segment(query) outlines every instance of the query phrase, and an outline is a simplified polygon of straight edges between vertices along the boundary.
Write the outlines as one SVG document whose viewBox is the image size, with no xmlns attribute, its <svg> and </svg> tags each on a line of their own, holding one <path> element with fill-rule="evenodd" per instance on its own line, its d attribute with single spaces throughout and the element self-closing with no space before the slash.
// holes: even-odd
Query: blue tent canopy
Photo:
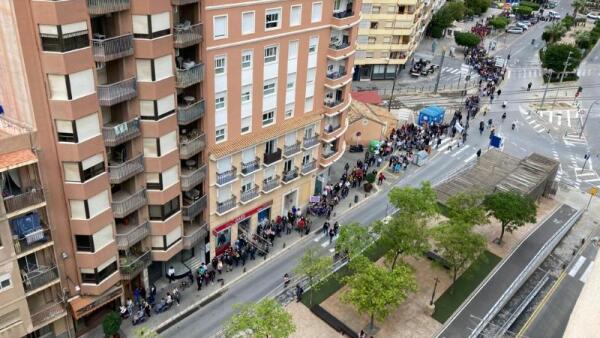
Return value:
<svg viewBox="0 0 600 338">
<path fill-rule="evenodd" d="M 420 110 L 418 118 L 418 124 L 423 126 L 423 123 L 434 124 L 442 123 L 444 116 L 445 112 L 444 108 L 437 106 L 429 106 Z"/>
</svg>

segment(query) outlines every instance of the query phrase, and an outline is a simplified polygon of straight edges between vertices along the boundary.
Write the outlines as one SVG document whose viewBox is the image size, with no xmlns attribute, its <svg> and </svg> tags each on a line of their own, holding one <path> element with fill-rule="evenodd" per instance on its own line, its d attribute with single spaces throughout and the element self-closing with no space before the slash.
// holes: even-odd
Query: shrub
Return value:
<svg viewBox="0 0 600 338">
<path fill-rule="evenodd" d="M 466 47 L 471 48 L 477 46 L 481 41 L 480 37 L 472 33 L 468 32 L 457 32 L 459 33 L 455 33 L 455 41 L 457 45 Z"/>
<path fill-rule="evenodd" d="M 540 8 L 540 4 L 530 1 L 520 1 L 519 4 L 519 6 L 524 6 L 529 7 L 534 11 L 538 11 Z"/>
<path fill-rule="evenodd" d="M 570 72 L 577 68 L 582 59 L 582 55 L 580 49 L 573 45 L 556 43 L 558 44 L 550 44 L 541 55 L 542 67 L 553 70 L 556 74 L 562 72 L 565 66 L 569 53 L 570 53 L 569 63 L 566 68 L 566 71 Z"/>
<path fill-rule="evenodd" d="M 116 312 L 112 311 L 105 316 L 102 323 L 103 330 L 105 335 L 109 337 L 112 337 L 118 333 L 122 320 L 120 316 Z"/>
<path fill-rule="evenodd" d="M 514 7 L 513 8 L 513 12 L 521 16 L 530 16 L 533 11 L 533 10 L 531 7 L 519 5 L 520 6 Z"/>
<path fill-rule="evenodd" d="M 374 183 L 376 179 L 376 175 L 373 173 L 369 173 L 368 175 L 367 173 L 366 180 L 367 182 L 372 184 Z"/>
<path fill-rule="evenodd" d="M 592 35 L 590 32 L 581 32 L 581 33 L 577 35 L 575 40 L 576 44 L 579 48 L 588 50 L 595 43 L 597 39 L 597 37 L 594 41 Z"/>
<path fill-rule="evenodd" d="M 571 16 L 567 15 L 561 21 L 566 28 L 569 29 L 573 26 L 575 25 L 575 18 Z"/>
<path fill-rule="evenodd" d="M 502 29 L 506 27 L 508 25 L 509 21 L 506 17 L 505 17 L 500 16 L 492 18 L 489 22 L 491 26 L 492 25 L 495 29 Z"/>
</svg>

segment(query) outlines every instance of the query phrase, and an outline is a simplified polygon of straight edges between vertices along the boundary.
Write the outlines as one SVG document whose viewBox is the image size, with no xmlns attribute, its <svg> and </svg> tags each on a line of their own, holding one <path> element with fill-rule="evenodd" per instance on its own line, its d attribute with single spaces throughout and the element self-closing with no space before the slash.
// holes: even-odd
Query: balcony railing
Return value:
<svg viewBox="0 0 600 338">
<path fill-rule="evenodd" d="M 109 147 L 113 147 L 123 143 L 141 135 L 140 124 L 139 118 L 135 118 L 129 121 L 114 125 L 104 126 L 102 129 L 104 141 L 105 145 Z"/>
<path fill-rule="evenodd" d="M 304 175 L 316 169 L 316 160 L 313 160 L 303 165 L 302 164 L 301 173 Z"/>
<path fill-rule="evenodd" d="M 240 199 L 242 203 L 246 203 L 258 197 L 259 195 L 259 188 L 257 185 L 253 185 L 255 186 L 245 191 L 241 191 L 240 198 Z"/>
<path fill-rule="evenodd" d="M 322 157 L 325 159 L 327 159 L 333 156 L 338 153 L 338 150 L 336 149 L 332 150 L 324 151 L 322 153 Z"/>
<path fill-rule="evenodd" d="M 184 227 L 184 235 L 182 236 L 183 242 L 183 249 L 190 250 L 203 240 L 206 235 L 207 224 L 204 222 L 199 226 Z"/>
<path fill-rule="evenodd" d="M 263 182 L 262 191 L 265 193 L 269 192 L 275 189 L 280 186 L 280 178 L 277 174 L 276 176 L 269 180 L 263 180 Z"/>
<path fill-rule="evenodd" d="M 282 177 L 282 181 L 285 183 L 287 183 L 297 178 L 299 174 L 298 175 L 299 170 L 298 167 L 294 167 L 293 169 L 286 171 L 284 171 Z"/>
<path fill-rule="evenodd" d="M 26 272 L 22 272 L 23 285 L 26 292 L 32 291 L 58 280 L 59 276 L 58 274 L 58 270 L 56 266 L 46 267 L 40 266 L 35 269 Z"/>
<path fill-rule="evenodd" d="M 201 41 L 202 37 L 202 24 L 198 23 L 193 25 L 185 24 L 176 25 L 174 31 L 174 48 L 184 48 L 192 45 L 197 44 Z"/>
<path fill-rule="evenodd" d="M 237 168 L 233 166 L 230 169 L 223 172 L 217 172 L 217 184 L 219 185 L 223 185 L 227 184 L 231 182 L 236 178 L 237 174 Z"/>
<path fill-rule="evenodd" d="M 319 143 L 319 134 L 314 134 L 314 135 L 310 137 L 306 137 L 303 139 L 303 143 L 302 145 L 304 149 L 307 149 L 313 147 Z"/>
<path fill-rule="evenodd" d="M 33 187 L 28 191 L 15 195 L 4 197 L 4 203 L 6 211 L 9 214 L 28 207 L 42 203 L 45 201 L 42 188 L 38 186 L 39 187 Z"/>
<path fill-rule="evenodd" d="M 31 319 L 34 329 L 38 328 L 46 324 L 66 315 L 66 310 L 62 302 L 57 302 L 55 303 L 51 303 L 47 305 L 36 307 L 37 312 L 31 315 Z"/>
<path fill-rule="evenodd" d="M 138 156 L 119 164 L 109 164 L 108 168 L 109 170 L 109 178 L 111 184 L 117 184 L 122 182 L 137 174 L 142 173 L 144 170 L 143 154 L 138 155 Z"/>
<path fill-rule="evenodd" d="M 196 3 L 200 0 L 172 0 L 172 5 L 176 6 L 180 6 L 190 4 Z"/>
<path fill-rule="evenodd" d="M 329 100 L 324 101 L 324 105 L 327 107 L 332 108 L 337 106 L 343 103 L 344 102 L 343 100 L 331 99 Z"/>
<path fill-rule="evenodd" d="M 336 50 L 339 50 L 344 49 L 350 46 L 349 43 L 345 42 L 334 42 L 336 43 L 331 43 L 329 44 L 329 48 Z"/>
<path fill-rule="evenodd" d="M 333 80 L 341 78 L 347 75 L 347 74 L 346 70 L 338 70 L 340 71 L 328 73 L 326 76 L 328 78 Z"/>
<path fill-rule="evenodd" d="M 126 10 L 130 8 L 130 0 L 87 0 L 88 6 L 88 10 L 89 14 L 94 15 L 101 15 L 113 12 L 116 12 Z"/>
<path fill-rule="evenodd" d="M 132 55 L 134 51 L 133 44 L 133 34 L 127 34 L 125 35 L 103 39 L 92 39 L 94 60 L 97 62 L 106 62 L 127 56 Z"/>
<path fill-rule="evenodd" d="M 233 196 L 229 198 L 229 199 L 222 202 L 217 202 L 217 213 L 220 214 L 224 214 L 235 208 L 236 204 L 237 204 L 236 197 L 237 196 Z"/>
<path fill-rule="evenodd" d="M 181 186 L 183 191 L 187 191 L 196 186 L 205 179 L 207 170 L 206 163 L 197 168 L 193 169 L 182 167 L 181 180 Z"/>
<path fill-rule="evenodd" d="M 147 204 L 146 193 L 145 189 L 141 189 L 133 194 L 119 193 L 113 194 L 113 200 L 111 205 L 113 210 L 114 218 L 122 218 L 134 211 Z"/>
<path fill-rule="evenodd" d="M 193 201 L 191 204 L 187 205 L 183 205 L 182 210 L 182 216 L 183 220 L 187 221 L 191 221 L 191 220 L 202 212 L 202 210 L 206 209 L 207 203 L 207 196 L 205 195 Z"/>
<path fill-rule="evenodd" d="M 132 229 L 125 233 L 119 233 L 117 232 L 115 236 L 118 249 L 121 250 L 125 250 L 147 237 L 150 233 L 150 226 L 148 220 L 138 225 Z"/>
<path fill-rule="evenodd" d="M 336 124 L 338 125 L 329 125 L 324 128 L 325 135 L 326 134 L 330 134 L 335 132 L 341 128 L 341 124 Z"/>
<path fill-rule="evenodd" d="M 205 148 L 205 134 L 198 132 L 197 135 L 191 135 L 188 137 L 181 137 L 180 148 L 180 157 L 183 159 L 188 159 L 192 156 L 197 154 Z"/>
<path fill-rule="evenodd" d="M 264 153 L 263 162 L 265 165 L 269 165 L 280 160 L 281 160 L 282 154 L 282 152 L 281 148 L 276 148 L 278 149 L 274 152 L 270 153 Z"/>
<path fill-rule="evenodd" d="M 344 11 L 334 12 L 333 15 L 334 18 L 341 19 L 349 17 L 354 15 L 353 11 L 351 10 L 346 10 Z"/>
<path fill-rule="evenodd" d="M 143 269 L 150 265 L 151 261 L 151 253 L 152 252 L 148 251 L 137 257 L 120 257 L 120 268 L 121 276 L 123 280 L 130 280 L 134 277 L 138 275 Z"/>
<path fill-rule="evenodd" d="M 251 174 L 252 173 L 256 171 L 260 168 L 260 158 L 256 157 L 254 160 L 247 162 L 242 162 L 241 165 L 241 173 L 245 175 Z"/>
<path fill-rule="evenodd" d="M 178 105 L 178 112 L 177 116 L 178 120 L 178 124 L 182 125 L 186 125 L 198 119 L 203 117 L 205 112 L 205 100 L 201 100 L 195 102 L 188 105 Z"/>
<path fill-rule="evenodd" d="M 188 68 L 182 69 L 176 69 L 176 88 L 185 88 L 202 81 L 204 77 L 204 66 L 202 63 L 198 63 Z"/>
<path fill-rule="evenodd" d="M 13 244 L 15 251 L 17 255 L 23 254 L 40 247 L 42 247 L 49 242 L 52 241 L 50 230 L 46 228 L 39 228 L 39 230 L 29 233 L 23 236 L 13 235 Z"/>
<path fill-rule="evenodd" d="M 118 82 L 110 84 L 98 85 L 97 88 L 97 93 L 100 106 L 111 106 L 131 99 L 137 96 L 136 78 L 134 77 Z"/>
<path fill-rule="evenodd" d="M 283 155 L 287 157 L 293 156 L 301 151 L 301 142 L 299 141 L 292 145 L 285 145 L 284 148 Z"/>
</svg>

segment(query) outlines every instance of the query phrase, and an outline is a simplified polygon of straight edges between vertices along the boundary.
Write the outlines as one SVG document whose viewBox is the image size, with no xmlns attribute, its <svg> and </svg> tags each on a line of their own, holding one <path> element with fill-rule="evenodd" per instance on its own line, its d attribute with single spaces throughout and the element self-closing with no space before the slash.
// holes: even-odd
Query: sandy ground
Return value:
<svg viewBox="0 0 600 338">
<path fill-rule="evenodd" d="M 590 31 L 594 28 L 594 24 L 586 21 L 586 25 L 577 25 L 572 27 L 561 39 L 561 43 L 571 44 L 575 44 L 575 39 L 577 34 L 581 32 Z"/>
<path fill-rule="evenodd" d="M 342 334 L 338 333 L 312 313 L 308 308 L 301 303 L 291 302 L 285 309 L 292 315 L 296 328 L 296 332 L 289 337 L 292 338 L 320 337 L 327 338 L 342 337 Z"/>
</svg>

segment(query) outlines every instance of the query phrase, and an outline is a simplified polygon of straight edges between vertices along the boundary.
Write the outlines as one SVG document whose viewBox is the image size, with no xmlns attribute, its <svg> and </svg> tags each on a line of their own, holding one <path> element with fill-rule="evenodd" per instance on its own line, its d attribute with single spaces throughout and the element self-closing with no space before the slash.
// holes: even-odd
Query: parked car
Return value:
<svg viewBox="0 0 600 338">
<path fill-rule="evenodd" d="M 561 17 L 559 13 L 553 10 L 549 10 L 548 13 L 547 11 L 548 17 L 556 19 L 560 19 Z"/>
<path fill-rule="evenodd" d="M 600 14 L 596 12 L 591 12 L 586 15 L 588 19 L 596 20 L 600 19 Z"/>
<path fill-rule="evenodd" d="M 527 30 L 529 28 L 529 24 L 527 22 L 523 21 L 518 21 L 516 24 L 516 26 L 522 28 L 523 30 Z"/>
<path fill-rule="evenodd" d="M 529 19 L 530 24 L 537 24 L 535 23 L 539 22 L 539 20 L 537 16 L 535 16 Z"/>
<path fill-rule="evenodd" d="M 557 7 L 558 3 L 557 1 L 550 1 L 545 4 L 545 8 L 547 8 L 551 9 Z"/>
<path fill-rule="evenodd" d="M 511 26 L 506 29 L 507 34 L 508 33 L 517 34 L 522 34 L 524 31 L 524 29 L 520 27 L 516 26 Z"/>
</svg>

